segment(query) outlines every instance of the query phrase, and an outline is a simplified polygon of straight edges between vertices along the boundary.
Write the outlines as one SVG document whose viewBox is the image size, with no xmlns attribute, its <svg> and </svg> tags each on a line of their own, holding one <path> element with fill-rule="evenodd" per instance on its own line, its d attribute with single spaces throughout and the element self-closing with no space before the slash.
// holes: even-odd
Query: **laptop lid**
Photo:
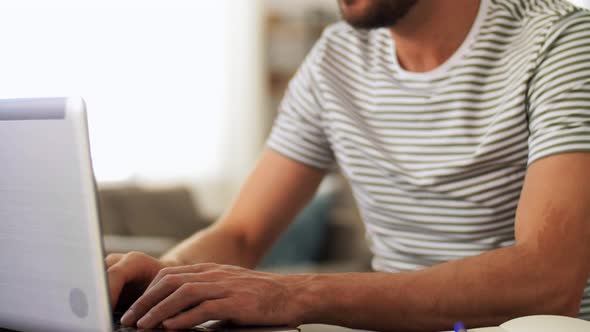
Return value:
<svg viewBox="0 0 590 332">
<path fill-rule="evenodd" d="M 100 234 L 95 187 L 90 158 L 84 101 L 79 98 L 44 98 L 0 100 L 0 327 L 23 331 L 110 331 L 112 327 L 104 269 L 102 242 Z"/>
</svg>

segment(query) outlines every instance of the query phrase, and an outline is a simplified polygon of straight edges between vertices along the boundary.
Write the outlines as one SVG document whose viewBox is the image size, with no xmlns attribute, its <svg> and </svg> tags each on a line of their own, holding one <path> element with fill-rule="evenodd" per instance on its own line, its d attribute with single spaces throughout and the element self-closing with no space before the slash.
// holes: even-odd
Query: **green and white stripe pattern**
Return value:
<svg viewBox="0 0 590 332">
<path fill-rule="evenodd" d="M 514 241 L 514 225 L 515 213 L 527 166 L 538 159 L 555 154 L 576 151 L 590 151 L 590 14 L 565 1 L 535 0 L 482 0 L 477 18 L 465 42 L 449 60 L 433 71 L 425 73 L 406 72 L 397 63 L 394 43 L 387 29 L 365 31 L 353 29 L 345 23 L 338 23 L 328 28 L 304 62 L 291 82 L 268 142 L 269 147 L 294 160 L 322 169 L 338 166 L 349 181 L 366 226 L 367 238 L 374 254 L 373 268 L 380 271 L 410 271 L 512 245 Z M 590 287 L 587 287 L 580 315 L 590 320 Z"/>
</svg>

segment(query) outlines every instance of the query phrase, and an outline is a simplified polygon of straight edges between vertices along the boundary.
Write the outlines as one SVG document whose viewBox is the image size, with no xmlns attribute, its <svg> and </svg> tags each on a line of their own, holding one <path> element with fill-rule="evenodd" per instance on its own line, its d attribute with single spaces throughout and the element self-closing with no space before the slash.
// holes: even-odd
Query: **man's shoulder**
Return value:
<svg viewBox="0 0 590 332">
<path fill-rule="evenodd" d="M 574 27 L 583 28 L 588 29 L 590 21 L 590 11 L 576 6 L 567 0 L 490 0 L 489 24 L 500 27 L 492 33 L 497 33 L 518 34 L 524 37 L 511 39 L 519 50 L 523 49 L 521 43 L 528 43 L 532 46 L 528 49 L 542 57 L 544 53 L 553 48 L 556 41 L 573 30 L 580 30 Z"/>
<path fill-rule="evenodd" d="M 489 0 L 491 3 L 491 11 L 496 15 L 504 18 L 509 17 L 516 21 L 520 21 L 525 27 L 546 28 L 558 25 L 568 21 L 586 17 L 590 17 L 590 11 L 576 6 L 571 2 L 567 0 L 530 0 L 526 1 L 518 0 Z"/>
<path fill-rule="evenodd" d="M 566 16 L 572 12 L 582 10 L 582 9 L 576 6 L 568 0 L 498 0 L 490 0 L 492 11 L 504 12 L 515 18 L 520 20 L 533 18 L 534 17 L 557 17 Z"/>
<path fill-rule="evenodd" d="M 561 12 L 552 14 L 557 16 L 557 19 L 552 27 L 554 32 L 560 32 L 568 30 L 588 30 L 590 22 L 590 11 L 586 9 L 579 8 L 572 5 L 565 10 Z"/>
<path fill-rule="evenodd" d="M 528 11 L 528 20 L 532 29 L 537 29 L 543 37 L 543 41 L 540 55 L 554 53 L 557 47 L 565 43 L 570 44 L 572 39 L 576 39 L 578 44 L 587 44 L 590 40 L 590 11 L 576 6 L 566 0 L 536 0 Z"/>
</svg>

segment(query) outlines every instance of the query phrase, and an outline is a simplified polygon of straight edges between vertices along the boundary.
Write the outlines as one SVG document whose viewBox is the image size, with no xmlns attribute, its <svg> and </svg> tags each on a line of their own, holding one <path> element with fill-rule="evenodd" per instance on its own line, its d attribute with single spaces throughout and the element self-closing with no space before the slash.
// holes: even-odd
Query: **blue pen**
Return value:
<svg viewBox="0 0 590 332">
<path fill-rule="evenodd" d="M 467 331 L 463 323 L 461 322 L 456 322 L 454 325 L 454 331 L 457 332 L 467 332 Z"/>
</svg>

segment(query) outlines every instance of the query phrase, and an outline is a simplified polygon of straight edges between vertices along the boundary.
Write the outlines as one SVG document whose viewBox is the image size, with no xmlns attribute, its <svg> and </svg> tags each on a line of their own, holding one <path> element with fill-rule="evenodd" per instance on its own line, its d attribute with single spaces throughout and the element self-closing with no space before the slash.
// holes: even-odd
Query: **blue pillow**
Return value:
<svg viewBox="0 0 590 332">
<path fill-rule="evenodd" d="M 315 197 L 299 214 L 294 221 L 281 236 L 274 245 L 270 251 L 263 259 L 259 266 L 263 268 L 291 265 L 299 265 L 312 264 L 317 262 L 325 243 L 330 213 L 330 211 L 334 203 L 334 194 L 320 194 Z"/>
</svg>

